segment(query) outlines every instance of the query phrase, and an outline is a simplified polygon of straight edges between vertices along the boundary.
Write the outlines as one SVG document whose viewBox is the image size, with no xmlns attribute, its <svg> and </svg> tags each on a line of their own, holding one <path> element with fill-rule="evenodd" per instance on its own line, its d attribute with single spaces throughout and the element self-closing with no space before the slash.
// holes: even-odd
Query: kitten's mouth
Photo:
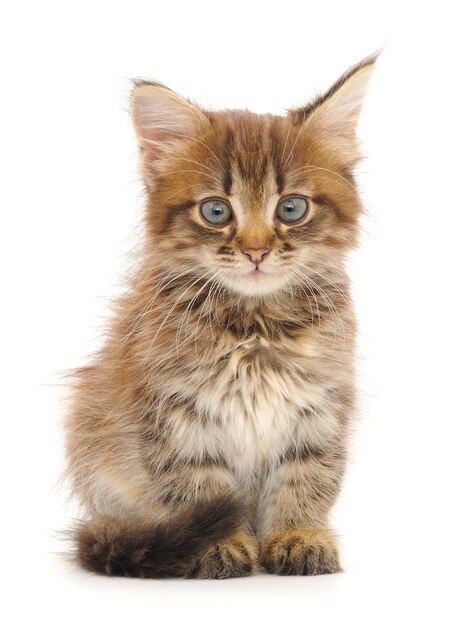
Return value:
<svg viewBox="0 0 450 626">
<path fill-rule="evenodd" d="M 255 268 L 246 273 L 245 276 L 249 278 L 251 280 L 261 280 L 268 276 L 268 273 L 262 270 L 258 267 L 255 267 Z"/>
<path fill-rule="evenodd" d="M 270 294 L 281 287 L 283 284 L 278 269 L 271 267 L 269 271 L 260 267 L 256 268 L 250 268 L 246 267 L 230 276 L 231 281 L 226 279 L 229 277 L 224 277 L 226 281 L 233 290 L 241 294 L 248 296 L 262 296 Z"/>
</svg>

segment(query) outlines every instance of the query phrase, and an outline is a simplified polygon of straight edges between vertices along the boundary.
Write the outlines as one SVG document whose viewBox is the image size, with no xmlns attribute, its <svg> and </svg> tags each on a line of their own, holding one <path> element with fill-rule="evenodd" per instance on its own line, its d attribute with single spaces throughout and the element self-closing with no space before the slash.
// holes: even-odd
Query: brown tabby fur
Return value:
<svg viewBox="0 0 450 626">
<path fill-rule="evenodd" d="M 144 244 L 127 292 L 116 303 L 115 314 L 103 347 L 88 366 L 77 371 L 70 412 L 66 421 L 68 470 L 74 494 L 86 511 L 86 520 L 76 531 L 79 562 L 89 570 L 104 574 L 145 577 L 177 576 L 219 578 L 248 575 L 262 566 L 267 572 L 282 574 L 324 574 L 341 570 L 335 540 L 328 526 L 329 511 L 338 494 L 345 466 L 348 426 L 355 400 L 353 364 L 355 324 L 344 265 L 346 252 L 357 243 L 358 221 L 362 209 L 351 172 L 359 157 L 354 131 L 365 87 L 376 57 L 368 58 L 345 74 L 328 93 L 307 107 L 290 111 L 286 116 L 257 115 L 247 111 L 204 111 L 157 83 L 137 82 L 132 99 L 132 110 L 142 156 L 142 173 L 148 192 Z M 303 223 L 287 226 L 272 216 L 279 196 L 298 194 L 309 198 L 309 211 Z M 200 217 L 199 204 L 209 197 L 225 198 L 233 207 L 234 219 L 224 227 L 210 226 Z M 270 250 L 260 268 L 270 268 L 276 277 L 251 284 L 244 273 L 254 268 L 244 251 L 250 248 Z"/>
</svg>

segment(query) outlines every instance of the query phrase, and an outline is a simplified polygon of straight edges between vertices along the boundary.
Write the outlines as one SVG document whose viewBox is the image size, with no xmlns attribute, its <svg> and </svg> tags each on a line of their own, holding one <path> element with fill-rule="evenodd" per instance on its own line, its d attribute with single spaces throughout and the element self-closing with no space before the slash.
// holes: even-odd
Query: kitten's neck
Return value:
<svg viewBox="0 0 450 626">
<path fill-rule="evenodd" d="M 269 296 L 245 297 L 235 294 L 224 288 L 209 286 L 207 278 L 196 278 L 184 276 L 172 281 L 160 290 L 157 296 L 159 316 L 172 318 L 173 323 L 182 325 L 185 330 L 191 325 L 195 333 L 204 324 L 230 334 L 239 340 L 257 336 L 270 341 L 288 337 L 295 337 L 302 330 L 334 318 L 349 302 L 348 286 L 346 276 L 342 274 L 339 284 L 324 277 L 322 281 L 306 287 L 299 285 L 286 291 L 281 291 Z"/>
</svg>

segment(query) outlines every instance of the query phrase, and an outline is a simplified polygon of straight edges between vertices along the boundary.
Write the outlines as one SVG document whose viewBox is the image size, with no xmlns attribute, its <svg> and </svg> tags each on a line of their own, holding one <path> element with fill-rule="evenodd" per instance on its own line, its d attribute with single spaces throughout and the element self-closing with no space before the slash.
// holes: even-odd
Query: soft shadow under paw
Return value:
<svg viewBox="0 0 450 626">
<path fill-rule="evenodd" d="M 256 569 L 258 557 L 258 544 L 255 538 L 245 532 L 240 532 L 233 535 L 228 539 L 211 547 L 205 554 L 198 558 L 190 574 L 190 578 L 203 578 L 220 579 L 247 576 L 253 573 Z"/>
<path fill-rule="evenodd" d="M 333 573 L 342 571 L 339 562 L 339 558 L 335 540 L 332 534 L 328 530 L 314 529 L 298 529 L 269 536 L 262 545 L 261 565 L 270 573 L 284 575 L 316 575 Z"/>
</svg>

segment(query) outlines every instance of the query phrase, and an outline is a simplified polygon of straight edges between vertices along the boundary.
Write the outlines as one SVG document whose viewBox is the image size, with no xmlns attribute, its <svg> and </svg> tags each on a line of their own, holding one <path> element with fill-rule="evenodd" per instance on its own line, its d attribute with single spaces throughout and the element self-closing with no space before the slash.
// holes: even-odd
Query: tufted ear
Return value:
<svg viewBox="0 0 450 626">
<path fill-rule="evenodd" d="M 142 150 L 152 159 L 156 159 L 160 156 L 179 140 L 197 136 L 208 125 L 208 119 L 201 109 L 187 100 L 181 97 L 160 83 L 136 80 L 131 99 L 131 111 L 135 129 Z"/>
<path fill-rule="evenodd" d="M 363 102 L 378 54 L 377 52 L 351 68 L 339 78 L 327 92 L 305 107 L 288 111 L 295 124 L 301 124 L 305 132 L 310 132 L 321 141 L 328 142 L 330 146 L 335 145 L 345 156 L 345 151 L 352 153 L 357 149 L 356 136 L 356 128 Z"/>
</svg>

